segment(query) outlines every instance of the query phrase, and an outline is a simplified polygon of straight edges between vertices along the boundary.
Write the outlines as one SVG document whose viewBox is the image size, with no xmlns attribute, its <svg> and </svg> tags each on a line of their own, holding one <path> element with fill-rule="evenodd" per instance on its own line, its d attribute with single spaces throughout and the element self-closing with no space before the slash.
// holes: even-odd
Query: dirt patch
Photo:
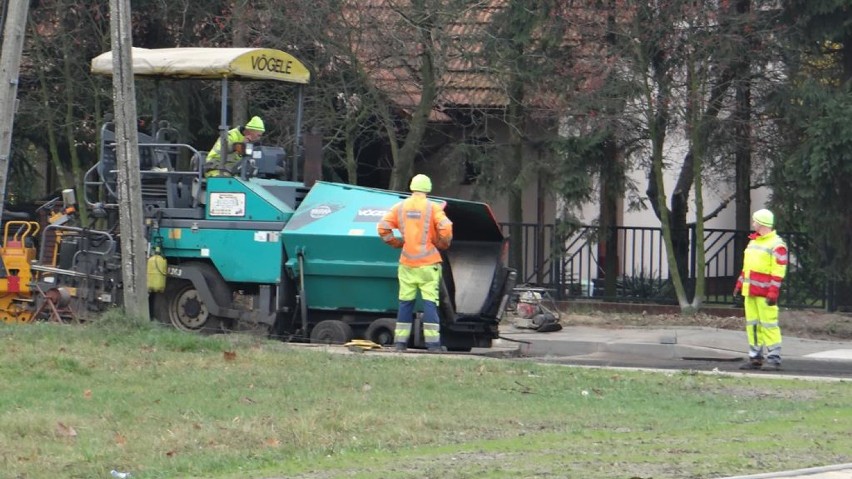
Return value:
<svg viewBox="0 0 852 479">
<path fill-rule="evenodd" d="M 741 309 L 714 309 L 712 313 L 682 314 L 672 311 L 667 312 L 659 310 L 659 306 L 651 305 L 643 309 L 641 305 L 631 305 L 629 311 L 619 311 L 612 305 L 606 305 L 607 311 L 596 310 L 593 305 L 566 303 L 558 305 L 561 311 L 560 320 L 563 326 L 592 326 L 606 328 L 635 327 L 649 327 L 700 326 L 734 330 L 740 330 L 745 326 Z M 832 313 L 816 310 L 782 310 L 778 316 L 784 336 L 823 340 L 852 340 L 852 314 L 844 313 Z"/>
</svg>

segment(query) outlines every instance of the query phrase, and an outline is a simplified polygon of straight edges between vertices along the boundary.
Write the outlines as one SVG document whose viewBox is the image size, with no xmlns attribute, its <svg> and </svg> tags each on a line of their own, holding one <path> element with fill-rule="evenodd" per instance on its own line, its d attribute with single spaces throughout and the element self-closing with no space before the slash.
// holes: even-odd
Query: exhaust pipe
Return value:
<svg viewBox="0 0 852 479">
<path fill-rule="evenodd" d="M 305 159 L 303 171 L 303 180 L 304 186 L 310 188 L 318 181 L 322 179 L 322 135 L 321 131 L 317 129 L 313 129 L 310 133 L 305 134 L 304 141 L 304 147 Z"/>
</svg>

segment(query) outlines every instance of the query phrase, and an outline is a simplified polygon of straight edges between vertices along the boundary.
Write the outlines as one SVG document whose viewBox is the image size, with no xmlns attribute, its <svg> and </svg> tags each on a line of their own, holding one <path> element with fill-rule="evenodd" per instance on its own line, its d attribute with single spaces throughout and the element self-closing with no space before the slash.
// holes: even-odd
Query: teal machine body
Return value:
<svg viewBox="0 0 852 479">
<path fill-rule="evenodd" d="M 396 192 L 334 183 L 318 182 L 311 189 L 285 227 L 283 233 L 286 256 L 286 269 L 292 280 L 304 285 L 302 294 L 310 313 L 323 318 L 336 315 L 346 318 L 356 331 L 367 330 L 374 319 L 394 320 L 398 305 L 397 269 L 400 251 L 384 244 L 378 236 L 377 223 L 392 206 L 409 195 Z M 487 347 L 498 334 L 497 328 L 509 293 L 514 285 L 514 273 L 503 264 L 505 240 L 489 207 L 482 203 L 446 198 L 432 198 L 441 205 L 454 225 L 453 245 L 443 255 L 443 280 L 440 309 L 443 343 L 451 349 L 465 350 L 475 346 Z"/>
<path fill-rule="evenodd" d="M 169 282 L 193 288 L 192 294 L 168 288 L 154 300 L 156 313 L 187 330 L 210 326 L 206 322 L 218 320 L 216 327 L 235 327 L 239 323 L 271 325 L 282 337 L 340 341 L 358 337 L 390 343 L 398 304 L 397 268 L 400 251 L 385 245 L 377 235 L 377 222 L 397 202 L 407 197 L 404 193 L 320 181 L 308 189 L 300 183 L 265 179 L 209 178 L 204 203 L 197 218 L 160 218 L 155 230 L 169 264 Z M 488 347 L 496 336 L 507 296 L 514 285 L 514 274 L 502 263 L 506 241 L 488 206 L 482 203 L 436 197 L 454 224 L 454 242 L 444 254 L 443 283 L 440 308 L 443 341 L 450 349 L 467 350 L 473 347 Z M 205 305 L 199 313 L 190 307 L 195 300 Z"/>
<path fill-rule="evenodd" d="M 143 198 L 149 244 L 166 260 L 165 287 L 149 293 L 152 317 L 186 331 L 263 330 L 288 340 L 333 343 L 344 343 L 356 338 L 391 344 L 398 306 L 397 270 L 400 251 L 384 244 L 378 236 L 377 223 L 392 206 L 409 195 L 396 192 L 320 181 L 307 188 L 303 183 L 266 178 L 217 177 L 200 180 L 196 172 L 143 172 Z M 488 347 L 499 334 L 498 327 L 515 282 L 515 273 L 503 263 L 507 244 L 488 205 L 451 198 L 431 198 L 442 206 L 453 224 L 453 244 L 443 255 L 440 303 L 441 341 L 448 349 L 463 351 L 476 347 Z M 60 253 L 60 268 L 50 267 L 50 272 L 63 271 L 43 287 L 67 286 L 78 292 L 79 309 L 103 309 L 119 300 L 121 262 L 118 238 L 105 231 L 64 228 Z M 420 313 L 413 318 L 415 328 L 410 347 L 422 346 Z M 97 250 L 93 245 L 112 245 L 110 250 Z"/>
</svg>

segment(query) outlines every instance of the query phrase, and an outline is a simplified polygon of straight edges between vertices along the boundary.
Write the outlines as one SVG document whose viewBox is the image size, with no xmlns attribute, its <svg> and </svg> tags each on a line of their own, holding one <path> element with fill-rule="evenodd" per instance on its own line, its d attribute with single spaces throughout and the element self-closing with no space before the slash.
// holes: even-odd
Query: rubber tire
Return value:
<svg viewBox="0 0 852 479">
<path fill-rule="evenodd" d="M 388 346 L 393 344 L 396 324 L 396 320 L 389 318 L 379 318 L 371 323 L 366 329 L 365 334 L 365 339 L 369 340 L 377 344 L 384 346 Z"/>
<path fill-rule="evenodd" d="M 154 316 L 161 322 L 169 324 L 182 331 L 208 334 L 222 332 L 231 321 L 226 318 L 221 318 L 208 313 L 206 306 L 199 296 L 195 287 L 190 281 L 168 278 L 164 292 L 154 295 Z M 232 298 L 231 290 L 213 266 L 206 263 L 195 263 L 191 265 L 200 269 L 212 293 L 215 298 Z M 220 306 L 230 307 L 230 304 Z M 190 307 L 189 313 L 186 307 Z"/>
<path fill-rule="evenodd" d="M 310 336 L 310 342 L 314 344 L 344 344 L 352 340 L 354 336 L 352 328 L 346 323 L 340 320 L 324 320 L 317 324 L 311 329 Z"/>
</svg>

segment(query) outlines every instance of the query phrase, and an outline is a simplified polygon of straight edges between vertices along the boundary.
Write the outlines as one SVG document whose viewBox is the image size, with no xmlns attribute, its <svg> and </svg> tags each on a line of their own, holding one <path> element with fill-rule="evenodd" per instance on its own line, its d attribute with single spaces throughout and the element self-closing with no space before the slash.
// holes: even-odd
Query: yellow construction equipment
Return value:
<svg viewBox="0 0 852 479">
<path fill-rule="evenodd" d="M 32 277 L 31 262 L 36 259 L 37 253 L 34 239 L 40 228 L 39 223 L 32 221 L 8 221 L 3 229 L 2 247 L 0 247 L 0 320 L 8 323 L 23 322 L 30 322 L 33 318 L 33 296 L 30 286 Z"/>
</svg>

